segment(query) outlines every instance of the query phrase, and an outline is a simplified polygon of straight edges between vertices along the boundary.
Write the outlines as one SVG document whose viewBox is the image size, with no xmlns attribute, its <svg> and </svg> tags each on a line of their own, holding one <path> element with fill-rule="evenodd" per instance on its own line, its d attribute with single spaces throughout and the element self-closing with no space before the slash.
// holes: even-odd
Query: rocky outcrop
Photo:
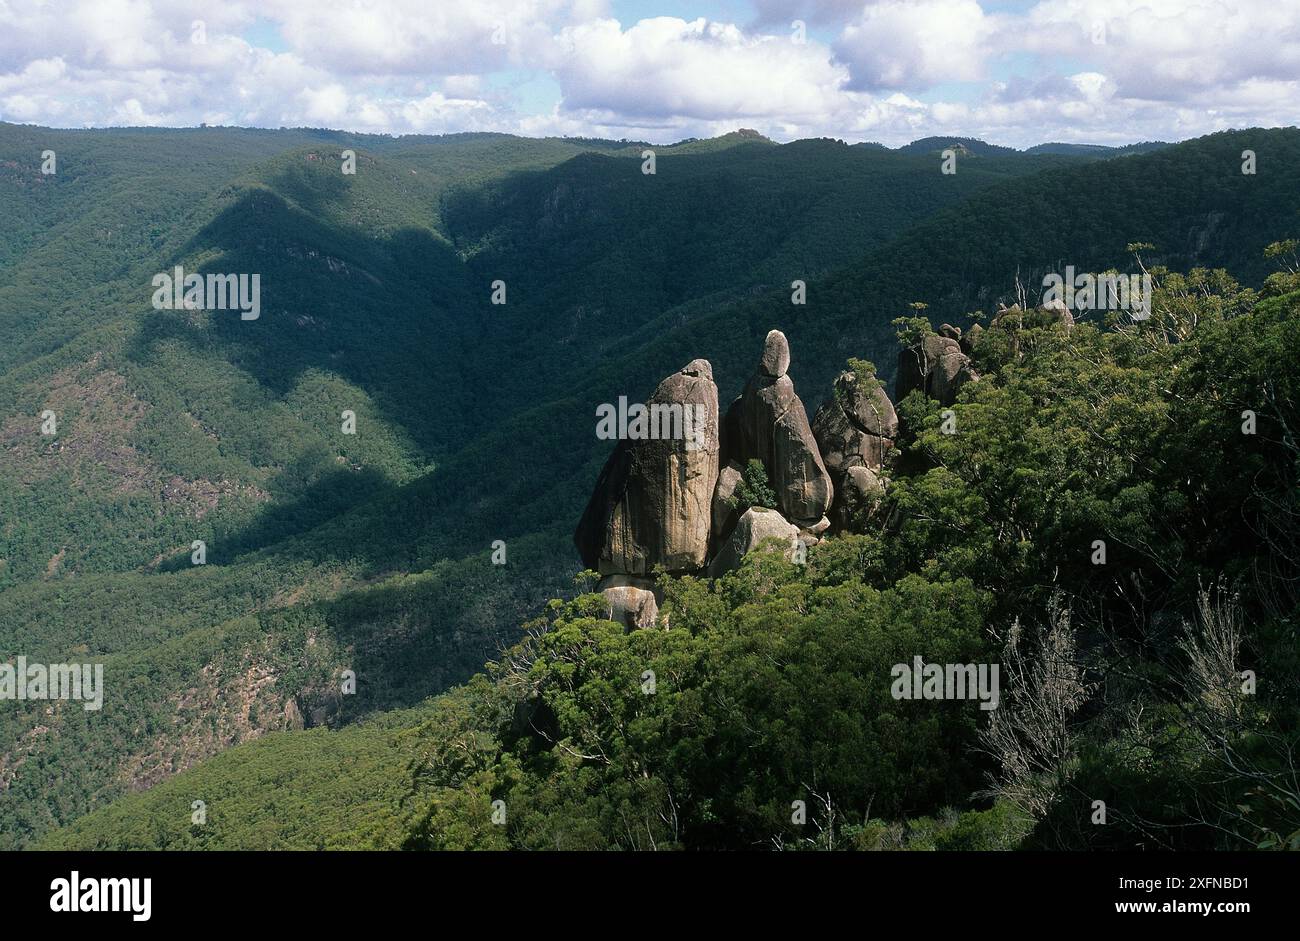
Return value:
<svg viewBox="0 0 1300 941">
<path fill-rule="evenodd" d="M 674 573 L 721 575 L 740 566 L 743 557 L 766 539 L 778 538 L 792 560 L 802 563 L 807 546 L 816 545 L 834 525 L 832 505 L 840 479 L 844 480 L 846 507 L 858 508 L 877 498 L 885 485 L 878 473 L 897 433 L 898 420 L 888 396 L 873 378 L 846 371 L 836 382 L 835 395 L 812 424 L 788 374 L 791 356 L 786 336 L 774 330 L 767 335 L 755 372 L 720 422 L 711 368 L 706 360 L 696 360 L 662 381 L 646 406 L 697 407 L 705 417 L 697 442 L 678 437 L 631 435 L 618 442 L 602 470 L 574 537 L 585 566 L 601 574 L 597 589 L 606 599 L 606 617 L 631 629 L 646 629 L 658 623 L 661 598 L 651 573 L 658 567 Z M 761 462 L 775 499 L 776 509 L 737 503 L 750 461 Z M 756 493 L 760 482 L 747 481 Z"/>
<path fill-rule="evenodd" d="M 727 433 L 736 435 L 738 441 L 728 446 L 728 456 L 741 465 L 752 458 L 763 462 L 783 513 L 792 521 L 811 524 L 819 520 L 830 506 L 833 496 L 833 485 L 822 459 L 803 405 L 785 371 L 789 362 L 788 342 L 779 330 L 768 333 L 758 368 L 747 384 L 740 398 L 734 402 L 724 423 Z"/>
<path fill-rule="evenodd" d="M 876 490 L 880 487 L 879 472 L 889 459 L 898 430 L 897 414 L 883 387 L 872 375 L 845 370 L 835 381 L 833 396 L 819 409 L 813 423 L 814 434 L 833 482 L 835 497 L 829 515 L 837 530 L 845 530 L 856 511 L 866 505 L 861 488 L 864 476 L 848 474 L 853 469 L 868 469 Z"/>
<path fill-rule="evenodd" d="M 1001 303 L 991 322 L 991 325 L 1005 325 L 1005 321 L 1021 322 L 1026 313 L 1036 313 L 1045 319 L 1062 325 L 1068 329 L 1074 326 L 1076 321 L 1068 305 L 1061 298 L 1053 298 L 1046 301 L 1037 308 L 1023 309 L 1020 304 L 1014 304 L 1008 307 Z"/>
<path fill-rule="evenodd" d="M 812 425 L 814 436 L 836 489 L 845 470 L 852 466 L 882 467 L 897 435 L 898 421 L 894 407 L 883 387 L 872 377 L 845 371 L 836 379 L 832 398 L 825 402 L 818 411 Z"/>
<path fill-rule="evenodd" d="M 766 539 L 775 538 L 788 547 L 787 558 L 793 557 L 798 548 L 800 533 L 799 528 L 788 521 L 777 511 L 759 507 L 750 507 L 738 520 L 733 531 L 722 545 L 709 570 L 710 577 L 717 577 L 739 567 L 744 557 Z"/>
<path fill-rule="evenodd" d="M 1054 320 L 1068 328 L 1075 326 L 1075 318 L 1066 303 L 1061 298 L 1053 298 L 1043 303 L 1040 309 L 1050 314 Z"/>
<path fill-rule="evenodd" d="M 927 335 L 919 344 L 900 350 L 896 383 L 895 400 L 900 401 L 913 390 L 920 389 L 929 397 L 944 405 L 951 405 L 962 386 L 979 378 L 958 339 L 940 334 Z"/>
<path fill-rule="evenodd" d="M 847 467 L 842 484 L 842 495 L 833 511 L 836 517 L 836 524 L 839 529 L 848 529 L 854 520 L 863 520 L 874 512 L 885 492 L 888 481 L 874 469 L 861 465 Z"/>
<path fill-rule="evenodd" d="M 696 439 L 684 434 L 620 441 L 603 469 L 574 537 L 585 566 L 604 574 L 649 575 L 657 564 L 672 572 L 697 572 L 708 559 L 712 505 L 718 473 L 719 448 L 717 390 L 708 361 L 699 358 L 661 382 L 646 406 L 693 406 L 700 420 L 695 423 Z M 685 431 L 685 421 L 677 424 Z"/>
<path fill-rule="evenodd" d="M 659 602 L 652 579 L 615 574 L 601 579 L 596 589 L 605 596 L 607 604 L 606 618 L 631 629 L 647 629 L 655 626 L 658 619 Z"/>
</svg>

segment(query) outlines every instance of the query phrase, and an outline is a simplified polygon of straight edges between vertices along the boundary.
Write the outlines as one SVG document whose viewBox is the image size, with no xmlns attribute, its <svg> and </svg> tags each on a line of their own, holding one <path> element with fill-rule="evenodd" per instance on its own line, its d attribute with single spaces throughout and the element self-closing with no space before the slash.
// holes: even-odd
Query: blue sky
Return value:
<svg viewBox="0 0 1300 941">
<path fill-rule="evenodd" d="M 236 124 L 250 126 L 310 125 L 395 134 L 495 130 L 521 134 L 627 137 L 663 142 L 750 127 L 781 141 L 817 135 L 898 144 L 927 135 L 974 136 L 1019 147 L 1050 140 L 1105 143 L 1183 139 L 1231 127 L 1293 125 L 1300 88 L 1300 5 L 1258 0 L 727 0 L 257 0 L 5 0 L 0 3 L 0 120 L 61 126 Z M 807 24 L 802 43 L 791 28 L 796 19 Z"/>
</svg>

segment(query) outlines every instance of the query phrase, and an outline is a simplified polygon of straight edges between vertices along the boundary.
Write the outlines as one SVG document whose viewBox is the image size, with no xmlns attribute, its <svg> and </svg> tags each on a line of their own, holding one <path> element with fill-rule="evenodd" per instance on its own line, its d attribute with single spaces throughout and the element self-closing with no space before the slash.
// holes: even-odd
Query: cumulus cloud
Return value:
<svg viewBox="0 0 1300 941">
<path fill-rule="evenodd" d="M 846 26 L 835 48 L 837 55 L 850 66 L 852 77 L 850 87 L 861 89 L 890 88 L 925 88 L 946 82 L 975 80 L 982 77 L 986 60 L 990 54 L 987 44 L 996 28 L 976 0 L 888 0 L 866 6 L 855 21 Z"/>
<path fill-rule="evenodd" d="M 832 63 L 826 48 L 812 42 L 796 43 L 791 38 L 747 34 L 734 24 L 665 17 L 643 20 L 626 30 L 615 20 L 607 19 L 564 29 L 559 37 L 559 50 L 554 69 L 562 87 L 565 109 L 622 113 L 634 118 L 739 119 L 757 117 L 778 117 L 796 122 L 824 114 L 834 107 L 839 88 L 848 76 L 843 68 Z"/>
<path fill-rule="evenodd" d="M 411 0 L 194 0 L 0 0 L 0 119 L 63 126 L 224 123 L 260 126 L 319 125 L 393 133 L 477 130 L 626 137 L 662 141 L 720 133 L 744 125 L 781 139 L 821 135 L 896 143 L 928 134 L 964 134 L 1022 146 L 1050 138 L 1106 142 L 1194 136 L 1224 127 L 1292 123 L 1300 86 L 1300 6 L 1268 0 L 1043 0 L 1014 9 L 978 0 L 750 0 L 747 11 L 732 0 L 700 0 L 701 14 L 726 9 L 727 18 L 648 17 L 634 22 L 615 19 L 608 0 L 478 0 L 469 4 Z M 796 42 L 789 25 L 796 18 L 810 23 L 807 41 Z"/>
<path fill-rule="evenodd" d="M 1300 74 L 1300 5 L 1264 0 L 1045 0 L 1028 11 L 1023 39 L 1025 48 L 1046 53 L 1063 51 L 1083 58 L 1113 81 L 1121 97 L 1173 101 L 1189 99 L 1200 93 L 1234 89 L 1243 82 L 1262 80 L 1295 81 Z"/>
<path fill-rule="evenodd" d="M 363 3 L 342 0 L 308 3 L 275 0 L 260 10 L 280 23 L 282 37 L 305 59 L 333 72 L 360 75 L 383 74 L 427 75 L 489 71 L 527 62 L 533 52 L 550 44 L 554 25 L 574 16 L 586 16 L 596 6 L 564 0 L 475 0 L 463 3 L 404 0 Z"/>
</svg>

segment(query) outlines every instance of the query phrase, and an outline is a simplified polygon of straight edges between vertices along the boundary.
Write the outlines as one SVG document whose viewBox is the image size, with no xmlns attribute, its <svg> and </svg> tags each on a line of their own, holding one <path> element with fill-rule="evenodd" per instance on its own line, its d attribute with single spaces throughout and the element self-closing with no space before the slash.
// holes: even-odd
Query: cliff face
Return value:
<svg viewBox="0 0 1300 941">
<path fill-rule="evenodd" d="M 585 566 L 606 575 L 648 576 L 657 565 L 671 572 L 696 572 L 706 563 L 710 538 L 710 507 L 719 472 L 718 396 L 709 362 L 699 358 L 661 382 L 647 404 L 650 415 L 668 416 L 668 437 L 621 439 L 597 481 L 597 485 L 574 535 Z"/>
<path fill-rule="evenodd" d="M 602 575 L 598 588 L 608 600 L 610 617 L 632 628 L 656 624 L 660 597 L 652 577 L 657 566 L 671 573 L 720 575 L 738 566 L 745 555 L 767 537 L 789 540 L 792 559 L 814 544 L 835 524 L 846 526 L 852 508 L 878 494 L 884 484 L 881 473 L 898 428 L 890 398 L 874 379 L 846 372 L 836 383 L 836 393 L 811 422 L 788 374 L 790 351 L 786 337 L 775 329 L 768 334 L 755 372 L 720 423 L 717 392 L 709 362 L 699 358 L 660 382 L 646 406 L 696 418 L 677 436 L 629 435 L 619 441 L 599 476 L 574 536 L 584 564 Z M 737 506 L 734 497 L 751 461 L 761 462 L 775 497 L 775 508 Z"/>
</svg>

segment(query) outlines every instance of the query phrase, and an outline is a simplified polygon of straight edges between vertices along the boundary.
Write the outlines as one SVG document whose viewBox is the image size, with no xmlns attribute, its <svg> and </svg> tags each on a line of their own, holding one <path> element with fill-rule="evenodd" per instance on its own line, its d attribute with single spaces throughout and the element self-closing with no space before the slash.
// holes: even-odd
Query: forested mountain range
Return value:
<svg viewBox="0 0 1300 941">
<path fill-rule="evenodd" d="M 394 138 L 322 131 L 233 129 L 68 131 L 0 124 L 0 658 L 106 663 L 105 709 L 0 710 L 0 845 L 262 847 L 479 845 L 500 835 L 457 823 L 451 794 L 497 794 L 510 773 L 474 766 L 454 787 L 421 771 L 450 728 L 480 741 L 506 703 L 480 673 L 557 597 L 571 598 L 580 563 L 570 535 L 609 449 L 592 433 L 598 404 L 645 397 L 664 375 L 705 356 L 726 403 L 737 395 L 770 328 L 788 334 L 799 391 L 814 409 L 850 358 L 870 360 L 888 383 L 898 356 L 893 320 L 917 310 L 958 325 L 1036 292 L 1048 271 L 1132 269 L 1135 242 L 1144 265 L 1166 272 L 1218 267 L 1259 291 L 1279 263 L 1265 249 L 1300 229 L 1300 131 L 1242 130 L 1127 154 L 1046 144 L 1025 153 L 964 140 L 956 174 L 941 173 L 938 138 L 893 151 L 817 139 L 778 145 L 746 133 L 672 146 L 483 134 Z M 907 611 L 950 606 L 961 648 L 988 609 L 979 581 L 933 546 L 876 566 L 863 616 L 883 630 Z M 260 273 L 262 314 L 152 309 L 150 278 L 180 264 L 188 271 Z M 544 845 L 554 833 L 538 790 L 512 845 Z M 921 805 L 882 801 L 891 819 L 932 814 L 960 797 L 935 784 Z M 812 582 L 788 592 L 845 589 L 832 539 Z M 601 845 L 600 826 L 575 813 L 563 845 Z M 750 584 L 726 600 L 766 619 Z M 740 816 L 748 785 L 716 781 Z M 194 799 L 211 806 L 213 827 L 190 827 Z M 944 570 L 930 586 L 905 581 L 927 563 Z M 728 844 L 700 818 L 696 844 Z M 1260 318 L 1286 316 L 1280 287 Z M 339 694 L 341 671 L 356 671 L 357 694 Z M 529 765 L 516 743 L 495 743 L 502 756 Z M 1260 155 L 1256 174 L 1241 173 L 1243 150 Z M 989 374 L 1016 371 L 989 349 Z M 356 175 L 339 172 L 345 149 L 356 152 Z M 57 434 L 39 432 L 45 410 L 57 416 Z M 42 151 L 57 154 L 57 172 L 41 173 Z M 192 565 L 193 541 L 205 543 L 206 565 Z M 509 562 L 493 565 L 494 541 L 504 541 Z M 356 435 L 341 432 L 344 411 L 356 414 Z M 1044 351 L 1044 376 L 1067 369 Z M 806 303 L 791 303 L 795 281 L 806 284 Z M 972 813 L 1011 815 L 986 801 Z"/>
</svg>

